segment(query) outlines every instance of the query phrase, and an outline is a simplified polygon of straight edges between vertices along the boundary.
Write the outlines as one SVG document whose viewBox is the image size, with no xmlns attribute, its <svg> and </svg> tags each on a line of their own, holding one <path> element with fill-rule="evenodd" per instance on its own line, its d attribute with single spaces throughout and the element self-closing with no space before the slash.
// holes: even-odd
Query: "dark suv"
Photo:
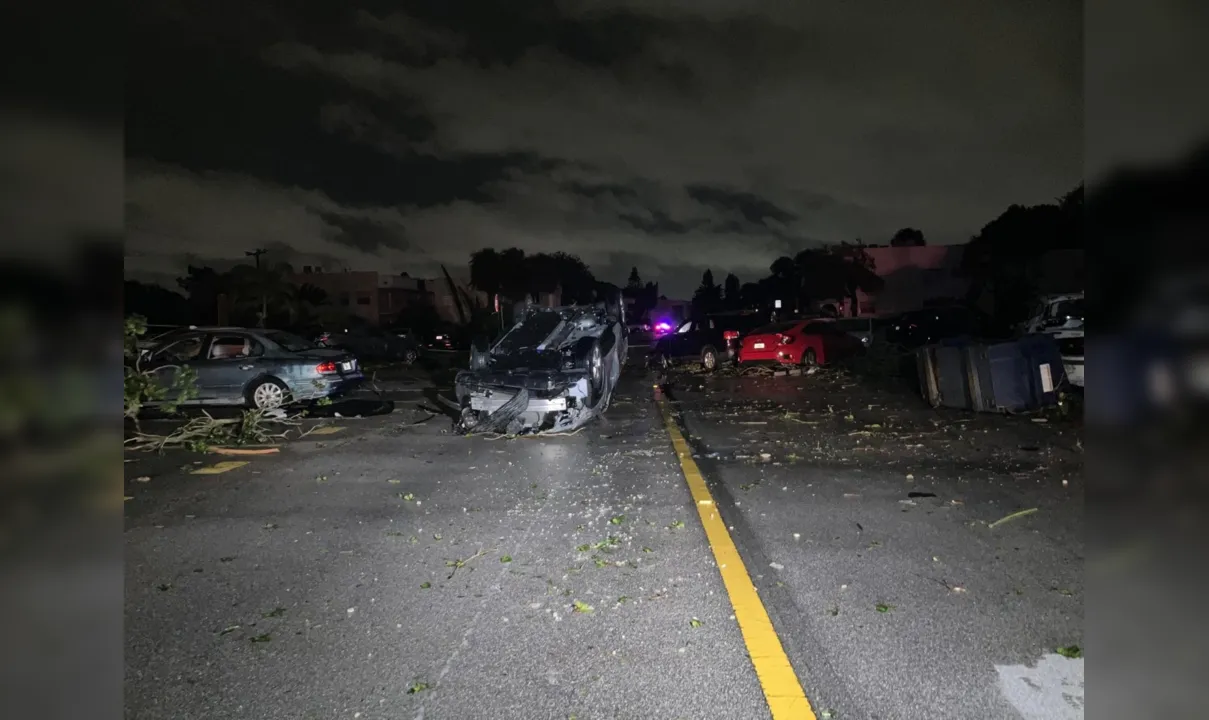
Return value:
<svg viewBox="0 0 1209 720">
<path fill-rule="evenodd" d="M 749 312 L 734 312 L 713 314 L 685 321 L 671 333 L 660 337 L 655 343 L 649 357 L 653 363 L 665 368 L 673 364 L 685 362 L 700 363 L 708 372 L 716 369 L 722 362 L 733 359 L 738 348 L 740 338 L 755 328 L 768 323 L 765 314 Z"/>
<path fill-rule="evenodd" d="M 978 336 L 984 333 L 987 325 L 986 319 L 978 312 L 969 308 L 958 306 L 929 308 L 905 313 L 889 322 L 886 331 L 886 341 L 908 348 L 916 348 L 942 340 L 967 336 Z"/>
<path fill-rule="evenodd" d="M 364 324 L 349 323 L 347 327 L 343 326 L 324 328 L 318 335 L 315 342 L 320 346 L 344 349 L 353 353 L 363 360 L 401 360 L 407 363 L 413 363 L 419 358 L 420 350 L 416 342 L 409 337 Z"/>
</svg>

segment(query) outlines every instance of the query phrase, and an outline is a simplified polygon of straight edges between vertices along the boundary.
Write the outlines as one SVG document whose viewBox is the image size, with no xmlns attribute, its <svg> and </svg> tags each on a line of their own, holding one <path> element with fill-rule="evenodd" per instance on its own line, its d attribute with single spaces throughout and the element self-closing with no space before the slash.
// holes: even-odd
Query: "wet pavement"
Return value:
<svg viewBox="0 0 1209 720">
<path fill-rule="evenodd" d="M 837 717 L 888 718 L 1082 718 L 1083 663 L 1054 654 L 1058 647 L 1082 646 L 1083 560 L 1081 442 L 1077 428 L 1040 416 L 1003 417 L 932 409 L 907 392 L 890 392 L 838 373 L 824 371 L 801 378 L 673 378 L 671 390 L 723 513 L 728 518 L 767 605 L 816 708 L 835 708 Z"/>
<path fill-rule="evenodd" d="M 762 718 L 770 711 L 652 392 L 653 378 L 632 372 L 603 420 L 567 437 L 495 439 L 456 437 L 438 411 L 437 384 L 424 369 L 386 368 L 375 377 L 376 391 L 395 405 L 392 414 L 318 419 L 333 431 L 283 443 L 276 451 L 215 474 L 193 474 L 230 458 L 176 452 L 126 454 L 126 715 L 141 718 Z M 829 372 L 801 378 L 672 377 L 668 391 L 711 491 L 818 718 L 1081 718 L 1083 661 L 1057 656 L 1056 648 L 1082 644 L 1082 488 L 1080 435 L 1061 423 L 933 411 L 909 395 L 890 393 Z M 993 525 L 1015 511 L 1036 511 Z"/>
</svg>

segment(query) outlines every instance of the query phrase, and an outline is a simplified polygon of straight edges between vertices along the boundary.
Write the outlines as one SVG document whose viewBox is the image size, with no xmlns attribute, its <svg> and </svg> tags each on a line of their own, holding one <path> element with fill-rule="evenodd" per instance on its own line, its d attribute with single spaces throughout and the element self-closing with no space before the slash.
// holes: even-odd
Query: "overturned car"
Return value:
<svg viewBox="0 0 1209 720">
<path fill-rule="evenodd" d="M 465 434 L 492 433 L 518 434 L 573 431 L 607 409 L 627 356 L 627 336 L 621 309 L 611 311 L 603 303 L 592 306 L 524 307 L 518 322 L 488 350 L 471 349 L 470 369 L 457 373 L 454 390 L 461 409 L 457 429 Z"/>
</svg>

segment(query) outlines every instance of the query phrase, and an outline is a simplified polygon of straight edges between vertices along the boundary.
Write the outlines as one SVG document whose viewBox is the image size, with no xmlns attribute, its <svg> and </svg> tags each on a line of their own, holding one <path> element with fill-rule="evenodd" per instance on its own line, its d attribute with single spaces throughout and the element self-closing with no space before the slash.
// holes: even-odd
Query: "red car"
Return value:
<svg viewBox="0 0 1209 720">
<path fill-rule="evenodd" d="M 828 363 L 860 352 L 863 347 L 860 341 L 837 327 L 831 321 L 815 318 L 782 322 L 756 329 L 743 338 L 738 354 L 740 364 L 766 362 L 809 366 Z"/>
</svg>

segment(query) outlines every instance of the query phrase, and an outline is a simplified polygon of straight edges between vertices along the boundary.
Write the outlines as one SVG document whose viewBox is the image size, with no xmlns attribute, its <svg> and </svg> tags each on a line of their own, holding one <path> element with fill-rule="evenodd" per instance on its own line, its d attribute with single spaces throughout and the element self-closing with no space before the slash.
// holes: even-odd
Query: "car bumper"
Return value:
<svg viewBox="0 0 1209 720">
<path fill-rule="evenodd" d="M 515 393 L 504 390 L 486 390 L 484 391 L 470 394 L 470 409 L 493 414 L 514 397 Z M 560 412 L 568 409 L 568 400 L 567 396 L 561 396 L 544 398 L 531 395 L 524 412 L 539 413 Z"/>
<path fill-rule="evenodd" d="M 1063 357 L 1062 359 L 1067 380 L 1070 384 L 1081 388 L 1084 387 L 1084 358 Z"/>
<path fill-rule="evenodd" d="M 290 387 L 291 395 L 298 400 L 316 399 L 337 396 L 351 391 L 362 385 L 366 378 L 360 371 L 340 376 L 330 377 L 324 377 L 293 381 Z"/>
<path fill-rule="evenodd" d="M 786 364 L 796 364 L 798 361 L 798 356 L 796 350 L 767 349 L 753 351 L 747 350 L 741 351 L 738 357 L 738 361 L 742 364 L 775 363 Z"/>
</svg>

